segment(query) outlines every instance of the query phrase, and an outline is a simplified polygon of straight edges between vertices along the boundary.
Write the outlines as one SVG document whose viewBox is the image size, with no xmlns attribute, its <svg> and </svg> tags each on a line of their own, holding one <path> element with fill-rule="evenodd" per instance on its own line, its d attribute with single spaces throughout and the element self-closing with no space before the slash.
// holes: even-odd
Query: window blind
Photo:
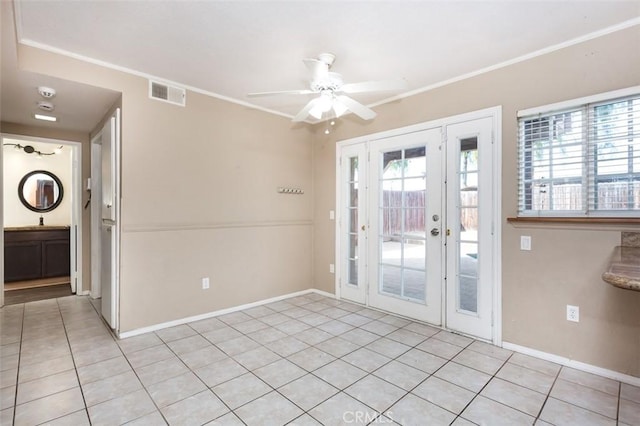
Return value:
<svg viewBox="0 0 640 426">
<path fill-rule="evenodd" d="M 519 204 L 518 208 L 520 216 L 628 216 L 640 213 L 640 94 L 591 104 L 578 105 L 546 113 L 519 117 Z"/>
</svg>

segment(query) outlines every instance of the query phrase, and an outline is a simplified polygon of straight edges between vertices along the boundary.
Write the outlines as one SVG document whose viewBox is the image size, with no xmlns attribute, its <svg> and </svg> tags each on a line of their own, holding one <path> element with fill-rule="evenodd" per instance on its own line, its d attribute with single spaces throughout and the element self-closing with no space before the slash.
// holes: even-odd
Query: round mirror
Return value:
<svg viewBox="0 0 640 426">
<path fill-rule="evenodd" d="M 41 170 L 37 170 L 28 173 L 21 179 L 18 189 L 18 195 L 24 206 L 33 211 L 38 212 L 47 212 L 53 210 L 61 203 L 63 196 L 63 187 L 59 178 L 51 172 Z"/>
</svg>

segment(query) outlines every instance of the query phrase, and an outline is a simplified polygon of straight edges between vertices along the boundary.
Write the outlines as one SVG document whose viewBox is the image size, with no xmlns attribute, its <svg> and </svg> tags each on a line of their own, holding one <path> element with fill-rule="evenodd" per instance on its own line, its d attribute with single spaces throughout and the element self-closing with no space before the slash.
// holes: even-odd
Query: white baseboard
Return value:
<svg viewBox="0 0 640 426">
<path fill-rule="evenodd" d="M 640 377 L 636 377 L 611 370 L 599 367 L 567 358 L 557 355 L 548 353 L 534 349 L 507 342 L 503 342 L 502 345 L 503 348 L 548 361 L 552 362 L 578 370 L 609 378 L 615 380 L 635 386 L 640 386 Z"/>
<path fill-rule="evenodd" d="M 298 296 L 314 293 L 328 297 L 335 298 L 334 294 L 319 290 L 313 289 L 309 289 L 301 291 L 287 294 L 259 301 L 228 308 L 207 313 L 157 324 L 120 333 L 117 333 L 118 338 L 123 339 L 175 326 L 206 319 L 266 304 L 279 301 Z"/>
</svg>

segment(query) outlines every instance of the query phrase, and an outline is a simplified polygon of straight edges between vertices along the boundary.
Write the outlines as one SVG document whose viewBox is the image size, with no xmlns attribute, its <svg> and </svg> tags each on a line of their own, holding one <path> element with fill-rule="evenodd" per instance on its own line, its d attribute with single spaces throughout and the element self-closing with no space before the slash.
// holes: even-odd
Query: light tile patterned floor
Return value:
<svg viewBox="0 0 640 426">
<path fill-rule="evenodd" d="M 470 424 L 640 425 L 640 388 L 550 363 L 397 317 L 315 294 L 311 294 L 122 340 L 116 340 L 104 325 L 89 299 L 76 296 L 4 307 L 0 311 L 1 425 L 114 425 L 119 424 L 142 425 L 285 425 L 400 424 L 407 425 Z"/>
</svg>

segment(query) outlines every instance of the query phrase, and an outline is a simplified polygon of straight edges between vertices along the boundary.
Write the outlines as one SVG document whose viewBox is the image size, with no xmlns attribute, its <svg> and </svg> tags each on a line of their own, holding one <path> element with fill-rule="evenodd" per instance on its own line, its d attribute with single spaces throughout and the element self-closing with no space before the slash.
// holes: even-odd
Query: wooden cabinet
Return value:
<svg viewBox="0 0 640 426">
<path fill-rule="evenodd" d="M 5 282 L 65 276 L 70 276 L 70 227 L 46 227 L 42 228 L 30 227 L 28 228 L 9 228 L 4 230 L 4 252 Z"/>
</svg>

